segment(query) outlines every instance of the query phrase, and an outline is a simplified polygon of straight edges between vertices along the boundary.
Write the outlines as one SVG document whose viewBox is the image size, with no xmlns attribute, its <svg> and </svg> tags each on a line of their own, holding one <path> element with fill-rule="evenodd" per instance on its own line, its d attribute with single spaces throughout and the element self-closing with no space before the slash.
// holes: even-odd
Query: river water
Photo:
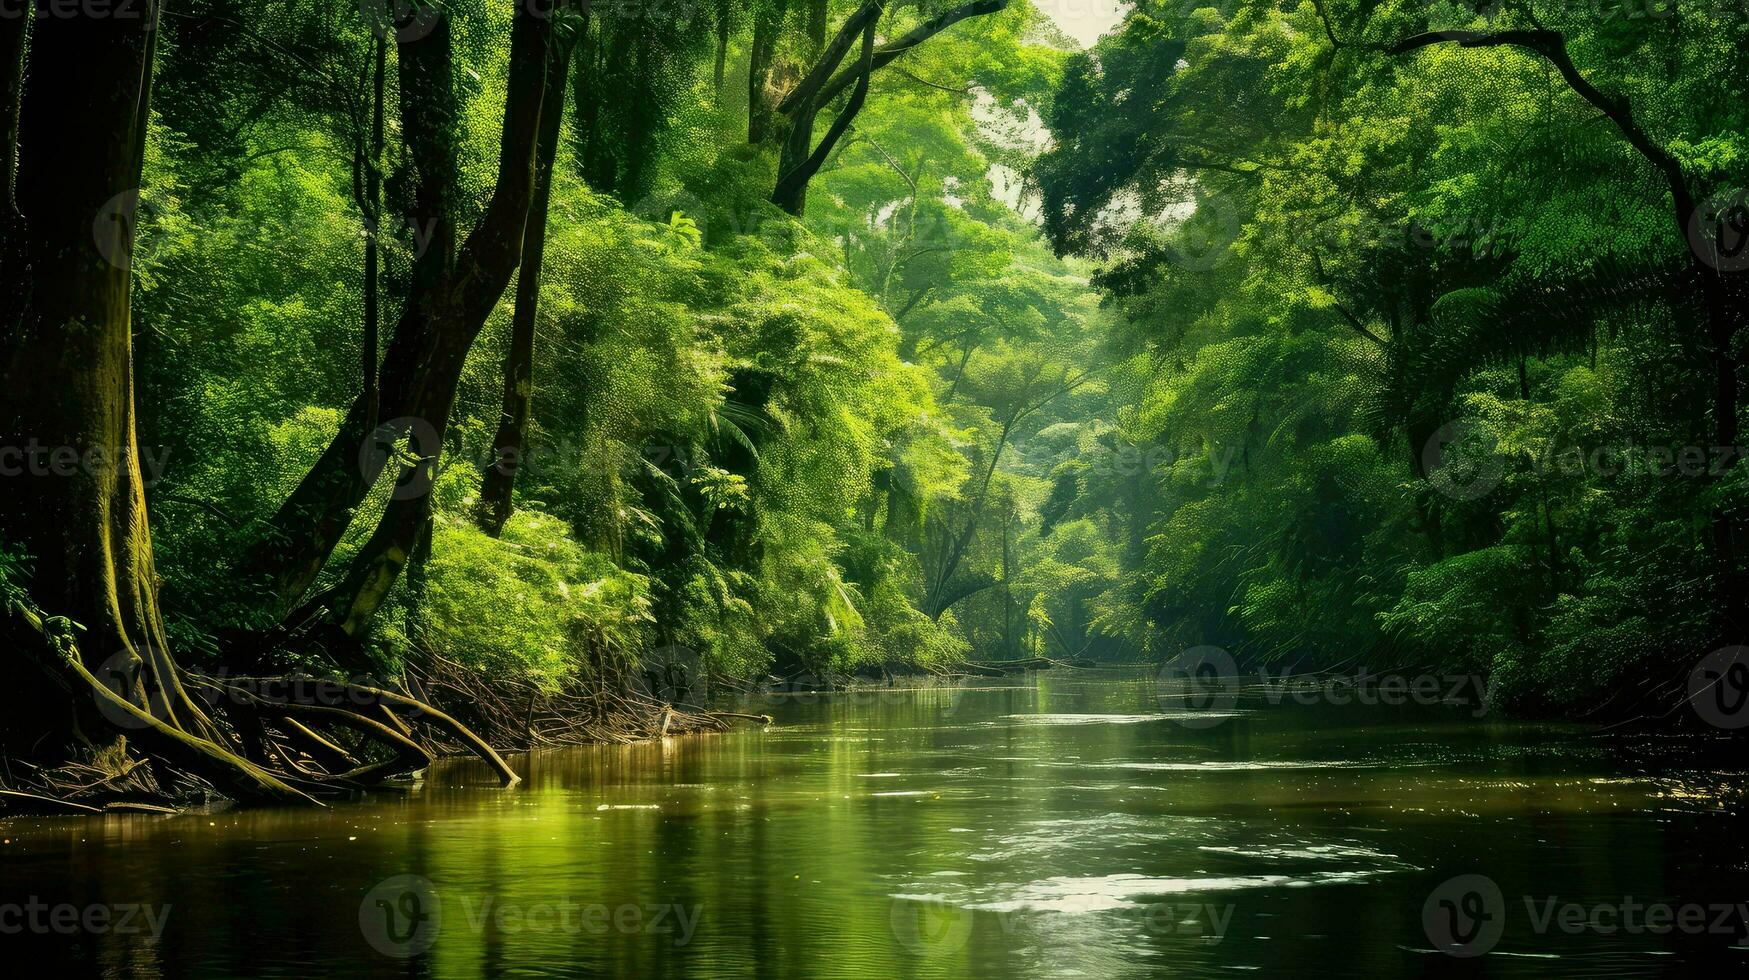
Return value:
<svg viewBox="0 0 1749 980">
<path fill-rule="evenodd" d="M 0 822 L 0 951 L 35 957 L 69 975 L 156 976 L 1115 977 L 1270 975 L 1641 976 L 1749 966 L 1749 862 L 1740 771 L 1699 740 L 1616 738 L 1581 727 L 1502 721 L 1460 704 L 1372 703 L 1251 683 L 1216 710 L 1169 696 L 1143 671 L 1061 671 L 954 686 L 769 697 L 742 706 L 776 716 L 773 727 L 645 744 L 550 750 L 512 759 L 526 782 L 506 791 L 473 762 L 444 763 L 415 791 L 317 811 L 276 810 Z"/>
</svg>

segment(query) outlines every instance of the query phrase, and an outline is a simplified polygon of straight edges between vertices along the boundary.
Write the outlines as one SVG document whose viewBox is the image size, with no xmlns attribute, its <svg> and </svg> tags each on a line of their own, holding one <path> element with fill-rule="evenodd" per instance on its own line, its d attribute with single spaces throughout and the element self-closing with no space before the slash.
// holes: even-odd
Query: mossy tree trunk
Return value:
<svg viewBox="0 0 1749 980">
<path fill-rule="evenodd" d="M 771 76 L 787 8 L 787 0 L 768 0 L 755 7 L 752 13 L 753 26 L 749 50 L 748 89 L 748 142 L 758 145 L 771 138 L 775 115 L 770 89 Z"/>
<path fill-rule="evenodd" d="M 162 758 L 202 775 L 238 796 L 298 799 L 303 795 L 224 748 L 220 730 L 186 692 L 165 640 L 135 430 L 130 308 L 134 213 L 139 199 L 158 5 L 142 2 L 130 10 L 33 18 L 22 91 L 11 73 L 4 100 L 17 106 L 16 213 L 0 283 L 11 299 L 4 325 L 5 386 L 0 387 L 0 444 L 23 450 L 19 473 L 6 475 L 7 506 L 0 509 L 0 537 L 9 551 L 24 552 L 29 572 L 5 597 L 5 749 L 40 757 L 133 736 Z"/>
<path fill-rule="evenodd" d="M 415 255 L 408 295 L 378 369 L 374 393 L 367 387 L 353 403 L 336 436 L 267 523 L 264 532 L 241 561 L 240 579 L 262 592 L 269 614 L 284 616 L 302 600 L 347 529 L 378 473 L 363 462 L 378 453 L 380 441 L 409 434 L 400 430 L 393 436 L 365 424 L 374 419 L 400 424 L 410 417 L 423 417 L 414 404 L 423 377 L 444 339 L 436 321 L 444 309 L 442 288 L 455 274 L 456 230 L 452 201 L 457 165 L 455 137 L 460 120 L 449 15 L 436 13 L 428 29 L 397 43 L 397 72 L 400 94 L 399 118 L 414 190 L 405 219 L 411 230 Z M 426 428 L 414 426 L 415 452 L 435 453 Z"/>
<path fill-rule="evenodd" d="M 28 588 L 37 606 L 78 623 L 87 666 L 94 672 L 132 660 L 149 665 L 164 647 L 156 601 L 142 477 L 134 444 L 128 263 L 140 175 L 153 30 L 147 22 L 50 17 L 37 24 L 30 54 L 29 86 L 19 101 L 18 222 L 11 237 L 4 287 L 21 304 L 6 325 L 3 443 L 35 457 L 5 477 L 9 505 L 0 511 L 0 532 L 8 546 L 26 552 L 33 571 Z M 22 706 L 67 716 L 62 702 L 28 701 Z M 152 681 L 150 666 L 137 672 Z"/>
</svg>

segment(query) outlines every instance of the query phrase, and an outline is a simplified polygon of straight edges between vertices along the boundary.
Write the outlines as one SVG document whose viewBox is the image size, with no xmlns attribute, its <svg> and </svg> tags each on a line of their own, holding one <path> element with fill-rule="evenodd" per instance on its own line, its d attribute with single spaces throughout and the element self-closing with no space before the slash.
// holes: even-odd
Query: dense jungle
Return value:
<svg viewBox="0 0 1749 980">
<path fill-rule="evenodd" d="M 787 738 L 883 731 L 923 754 L 966 734 L 982 768 L 1067 724 L 1033 762 L 1161 777 L 1177 764 L 1126 752 L 1158 724 L 1270 782 L 1196 792 L 1282 808 L 1307 791 L 1330 807 L 1493 808 L 1443 778 L 1561 779 L 1520 816 L 1695 799 L 1716 820 L 1738 799 L 1733 731 L 1749 723 L 1749 471 L 1740 448 L 1749 262 L 1749 9 L 1734 0 L 1136 0 L 0 0 L 0 677 L 0 819 L 158 820 L 221 814 L 236 833 L 301 834 L 296 809 L 397 818 L 456 772 L 505 794 L 576 790 L 618 820 L 614 781 L 648 762 L 677 788 L 813 758 Z M 873 915 L 910 953 L 840 962 L 847 975 L 910 974 L 919 947 L 949 974 L 1046 972 L 1048 943 L 1004 941 L 989 915 L 1020 910 L 1106 914 L 1153 896 L 1279 876 L 1208 870 L 1187 887 L 1111 888 L 1153 867 L 1142 860 L 1064 898 L 1042 866 L 1017 898 L 913 888 L 928 911 Z M 593 973 L 806 975 L 838 955 L 788 935 L 747 963 L 733 929 L 707 962 L 628 943 Z M 1439 767 L 1440 782 L 1310 791 L 1354 760 L 1347 739 Z M 1232 745 L 1263 697 L 1281 715 L 1283 694 L 1320 713 L 1366 697 L 1485 723 L 1301 715 Z M 109 975 L 266 975 L 272 963 L 127 953 L 90 941 Z M 1718 867 L 1675 844 L 1646 864 L 1709 895 L 1749 866 L 1736 846 Z M 825 798 L 908 769 L 870 757 L 795 776 Z M 1116 796 L 1068 819 L 1094 821 L 1100 847 L 1173 835 L 1097 824 L 1132 812 Z M 1340 840 L 1364 878 L 1438 863 Z M 1644 800 L 1585 796 L 1624 774 L 1655 781 Z M 440 975 L 502 975 L 506 964 L 423 958 Z M 903 821 L 861 827 L 865 847 L 908 834 Z M 1365 973 L 1406 970 L 1377 936 Z M 1426 886 L 1377 906 L 1415 919 Z M 33 897 L 67 881 L 16 864 Z M 1091 941 L 1113 975 L 1148 966 Z M 1523 761 L 1577 731 L 1552 770 Z M 817 813 L 790 846 L 837 833 Z M 1707 757 L 1667 775 L 1671 746 Z M 1535 871 L 1596 883 L 1585 863 Z M 1008 814 L 989 812 L 979 835 L 1013 832 Z M 1271 971 L 1318 951 L 1265 956 Z"/>
</svg>

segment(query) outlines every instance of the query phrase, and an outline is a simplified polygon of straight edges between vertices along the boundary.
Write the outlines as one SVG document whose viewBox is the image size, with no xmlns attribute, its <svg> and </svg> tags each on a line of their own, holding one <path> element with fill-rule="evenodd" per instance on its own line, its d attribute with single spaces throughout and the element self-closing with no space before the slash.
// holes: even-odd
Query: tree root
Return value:
<svg viewBox="0 0 1749 980">
<path fill-rule="evenodd" d="M 127 724 L 113 724 L 124 738 L 131 733 L 152 756 L 206 779 L 214 786 L 240 802 L 314 804 L 316 800 L 228 748 L 167 721 L 121 695 L 96 678 L 84 664 L 69 622 L 45 618 L 39 610 L 14 597 L 8 600 L 9 611 L 40 637 L 47 654 L 41 664 L 62 687 L 76 696 L 83 691 L 94 697 L 108 719 L 127 718 Z M 178 677 L 160 683 L 164 715 L 175 718 L 171 698 L 180 694 L 186 703 L 184 716 L 204 729 L 216 731 L 215 725 L 188 700 Z M 169 658 L 154 658 L 155 663 Z"/>
<path fill-rule="evenodd" d="M 300 703 L 283 694 L 298 689 L 305 678 L 254 678 L 245 683 L 188 674 L 162 652 L 142 656 L 138 679 L 125 680 L 119 692 L 92 674 L 79 651 L 72 622 L 47 616 L 21 597 L 7 596 L 8 618 L 26 628 L 28 653 L 73 699 L 82 729 L 95 724 L 114 730 L 108 741 L 92 741 L 93 731 L 81 733 L 92 761 L 71 763 L 56 770 L 36 770 L 30 787 L 7 790 L 10 808 L 56 800 L 69 804 L 63 812 L 98 812 L 106 797 L 138 809 L 141 794 L 180 804 L 207 786 L 240 803 L 320 805 L 316 795 L 364 788 L 429 767 L 435 754 L 412 738 L 412 729 L 396 712 L 404 713 L 466 746 L 489 763 L 507 786 L 519 778 L 484 740 L 443 712 L 413 698 L 376 688 L 323 682 L 342 696 L 338 705 Z M 160 771 L 186 786 L 179 793 L 135 770 Z M 222 709 L 229 731 L 187 692 L 200 691 L 210 709 Z M 145 766 L 129 755 L 130 741 L 153 765 Z M 351 733 L 351 745 L 342 745 L 335 735 L 341 730 Z M 78 699 L 91 696 L 99 710 L 89 711 Z"/>
<path fill-rule="evenodd" d="M 9 812 L 17 812 L 25 814 L 95 814 L 105 812 L 100 808 L 86 805 L 69 800 L 32 792 L 0 789 L 0 803 L 5 804 Z"/>
<path fill-rule="evenodd" d="M 428 703 L 436 700 L 466 712 L 463 718 L 491 744 L 522 749 L 591 743 L 624 743 L 670 735 L 725 732 L 734 713 L 714 713 L 653 699 L 630 691 L 626 676 L 601 676 L 592 684 L 579 680 L 556 691 L 542 690 L 530 685 L 495 681 L 439 655 L 427 654 L 424 671 L 408 670 L 408 687 L 420 692 Z"/>
<path fill-rule="evenodd" d="M 44 640 L 43 666 L 71 695 L 93 697 L 118 733 L 114 740 L 88 744 L 88 757 L 51 770 L 33 769 L 27 785 L 0 791 L 0 811 L 87 814 L 116 811 L 169 812 L 209 798 L 209 788 L 238 802 L 320 805 L 318 798 L 393 787 L 389 781 L 425 770 L 439 754 L 472 754 L 486 764 L 507 787 L 520 779 L 494 746 L 509 750 L 596 742 L 619 743 L 675 735 L 726 731 L 735 720 L 770 725 L 772 717 L 664 702 L 632 691 L 624 668 L 597 664 L 599 676 L 578 679 L 557 691 L 496 679 L 428 653 L 426 670 L 408 668 L 404 681 L 417 697 L 379 686 L 299 675 L 259 677 L 215 677 L 184 671 L 165 654 L 150 657 L 134 690 L 119 693 L 86 668 L 70 627 L 15 599 L 9 610 Z M 157 684 L 156 698 L 145 697 L 146 675 Z M 156 683 L 159 670 L 168 671 L 166 682 Z M 441 701 L 460 717 L 436 706 Z"/>
<path fill-rule="evenodd" d="M 771 715 L 721 711 L 707 711 L 703 713 L 710 717 L 718 719 L 736 719 L 754 721 L 762 726 L 766 726 L 774 723 Z"/>
<path fill-rule="evenodd" d="M 226 699 L 245 702 L 264 714 L 281 717 L 297 713 L 316 713 L 331 722 L 366 732 L 413 760 L 413 750 L 427 757 L 418 769 L 430 763 L 430 753 L 410 739 L 413 731 L 408 719 L 454 739 L 490 766 L 507 787 L 521 779 L 490 744 L 465 725 L 430 704 L 396 692 L 372 686 L 295 675 L 290 677 L 238 678 L 193 677 L 193 684 Z M 301 703 L 296 698 L 307 695 L 313 683 L 322 704 Z M 387 775 L 404 774 L 390 771 Z"/>
<path fill-rule="evenodd" d="M 347 751 L 288 715 L 282 715 L 278 720 L 280 729 L 295 741 L 302 743 L 297 747 L 328 770 L 358 768 L 360 763 Z"/>
</svg>

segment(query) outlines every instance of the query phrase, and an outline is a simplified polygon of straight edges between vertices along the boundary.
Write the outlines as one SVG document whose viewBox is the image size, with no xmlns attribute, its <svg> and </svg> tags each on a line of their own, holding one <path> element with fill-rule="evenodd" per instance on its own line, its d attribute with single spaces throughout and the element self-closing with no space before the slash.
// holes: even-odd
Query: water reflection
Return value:
<svg viewBox="0 0 1749 980">
<path fill-rule="evenodd" d="M 110 976 L 1041 976 L 1228 975 L 1236 969 L 1318 974 L 1641 975 L 1745 964 L 1742 934 L 1567 931 L 1543 910 L 1608 903 L 1731 904 L 1749 899 L 1736 772 L 1698 761 L 1691 745 L 1599 739 L 1581 728 L 1492 721 L 1459 706 L 1266 703 L 1244 693 L 1212 724 L 1163 699 L 1142 674 L 1061 673 L 980 685 L 797 696 L 741 705 L 779 718 L 770 731 L 536 753 L 514 760 L 526 782 L 509 792 L 473 763 L 446 764 L 415 792 L 321 812 L 275 811 L 6 823 L 0 903 L 169 907 L 161 931 L 19 931 L 0 944 Z M 1464 961 L 1434 950 L 1423 913 L 1444 881 L 1478 873 L 1500 889 L 1502 933 L 1487 955 Z"/>
</svg>

